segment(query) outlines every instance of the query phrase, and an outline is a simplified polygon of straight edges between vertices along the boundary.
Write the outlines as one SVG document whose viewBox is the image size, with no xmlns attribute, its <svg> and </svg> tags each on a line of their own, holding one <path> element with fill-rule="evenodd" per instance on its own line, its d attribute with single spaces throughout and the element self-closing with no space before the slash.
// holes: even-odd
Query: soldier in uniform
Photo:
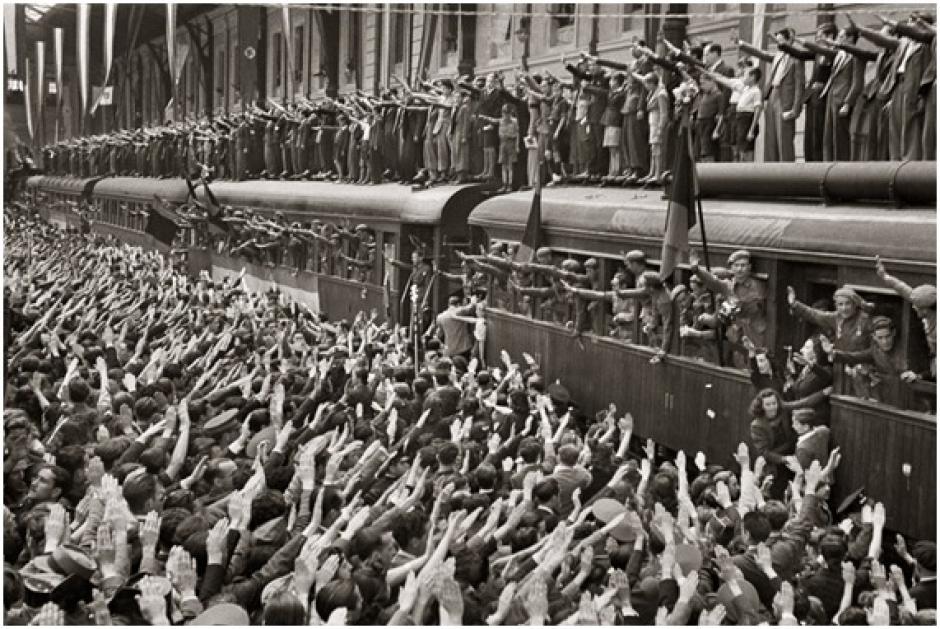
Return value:
<svg viewBox="0 0 940 629">
<path fill-rule="evenodd" d="M 700 278 L 706 288 L 730 302 L 736 312 L 733 323 L 730 327 L 732 335 L 747 336 L 757 347 L 766 347 L 767 338 L 766 299 L 767 290 L 766 282 L 753 276 L 750 252 L 746 250 L 739 250 L 732 253 L 727 260 L 734 277 L 729 280 L 718 279 L 715 275 L 699 266 L 697 256 L 693 256 L 691 267 L 692 273 Z M 747 356 L 737 352 L 734 357 L 735 366 L 746 368 Z"/>
<path fill-rule="evenodd" d="M 872 327 L 870 314 L 875 306 L 866 302 L 850 287 L 842 287 L 834 292 L 835 312 L 828 312 L 809 307 L 797 300 L 794 288 L 787 286 L 787 298 L 791 313 L 798 318 L 808 321 L 819 327 L 832 341 L 837 350 L 849 352 L 855 352 L 867 349 L 871 342 Z M 868 366 L 860 365 L 855 367 L 845 366 L 845 372 L 852 380 L 853 394 L 866 399 L 869 395 L 870 380 L 868 376 Z"/>
<path fill-rule="evenodd" d="M 338 230 L 339 237 L 349 242 L 352 250 L 356 252 L 353 257 L 340 252 L 340 257 L 347 263 L 353 267 L 357 281 L 364 283 L 374 282 L 373 271 L 375 264 L 375 252 L 376 244 L 373 232 L 364 224 L 358 224 L 354 231 Z"/>
<path fill-rule="evenodd" d="M 415 248 L 411 255 L 411 264 L 385 257 L 386 263 L 410 273 L 402 293 L 398 321 L 405 321 L 413 314 L 410 308 L 412 287 L 415 287 L 418 297 L 421 327 L 422 331 L 430 325 L 432 312 L 429 304 L 429 300 L 434 272 L 431 260 L 423 243 L 413 241 Z"/>
</svg>

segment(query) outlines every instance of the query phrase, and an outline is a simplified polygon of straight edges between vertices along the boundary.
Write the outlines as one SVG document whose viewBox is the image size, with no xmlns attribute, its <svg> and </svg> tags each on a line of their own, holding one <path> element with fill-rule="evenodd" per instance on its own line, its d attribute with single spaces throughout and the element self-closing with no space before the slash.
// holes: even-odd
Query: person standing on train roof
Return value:
<svg viewBox="0 0 940 629">
<path fill-rule="evenodd" d="M 728 326 L 731 333 L 738 337 L 746 336 L 758 347 L 766 346 L 767 321 L 766 314 L 766 305 L 767 287 L 765 281 L 753 276 L 750 252 L 744 249 L 733 252 L 727 260 L 733 274 L 732 280 L 719 279 L 711 272 L 700 267 L 697 252 L 693 252 L 690 261 L 690 271 L 700 278 L 707 289 L 733 303 L 737 311 L 733 324 Z M 742 357 L 742 367 L 747 357 Z"/>
<path fill-rule="evenodd" d="M 872 332 L 871 313 L 874 309 L 874 305 L 863 300 L 861 296 L 851 288 L 844 286 L 834 292 L 835 312 L 826 312 L 809 307 L 797 300 L 796 293 L 792 286 L 787 286 L 787 300 L 792 314 L 798 318 L 814 323 L 822 329 L 826 335 L 832 339 L 834 347 L 841 351 L 860 351 L 868 348 L 871 342 Z M 844 365 L 844 371 L 852 380 L 853 394 L 859 397 L 867 398 L 869 381 L 868 374 L 869 368 L 865 365 L 852 366 Z"/>
<path fill-rule="evenodd" d="M 887 273 L 884 264 L 880 258 L 876 256 L 876 274 L 899 295 L 911 304 L 922 323 L 925 333 L 930 353 L 930 372 L 932 377 L 936 378 L 936 313 L 937 291 L 935 286 L 926 284 L 913 288 L 901 280 Z"/>
<path fill-rule="evenodd" d="M 795 162 L 794 140 L 796 120 L 799 116 L 803 105 L 804 71 L 803 62 L 790 57 L 781 49 L 772 54 L 750 45 L 739 38 L 736 43 L 744 54 L 750 55 L 770 64 L 770 68 L 764 90 L 764 98 L 766 102 L 765 162 Z M 792 44 L 795 31 L 787 26 L 774 34 L 775 43 L 779 46 L 783 44 Z"/>
</svg>

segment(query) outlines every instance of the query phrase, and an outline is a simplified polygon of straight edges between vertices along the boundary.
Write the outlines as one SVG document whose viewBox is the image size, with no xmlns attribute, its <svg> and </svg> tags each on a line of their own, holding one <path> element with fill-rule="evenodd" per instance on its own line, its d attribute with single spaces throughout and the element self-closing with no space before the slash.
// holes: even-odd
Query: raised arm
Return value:
<svg viewBox="0 0 940 629">
<path fill-rule="evenodd" d="M 780 45 L 780 49 L 790 56 L 802 61 L 813 61 L 816 55 L 808 50 L 803 50 L 789 44 L 785 43 Z M 805 42 L 803 46 L 806 46 Z"/>
<path fill-rule="evenodd" d="M 876 52 L 862 48 L 852 44 L 844 43 L 837 43 L 834 46 L 847 52 L 853 56 L 867 62 L 873 62 L 877 60 L 878 56 Z"/>
<path fill-rule="evenodd" d="M 738 40 L 738 44 L 740 51 L 747 55 L 758 58 L 759 60 L 770 63 L 774 60 L 774 55 L 754 46 L 753 46 L 742 40 Z"/>
</svg>

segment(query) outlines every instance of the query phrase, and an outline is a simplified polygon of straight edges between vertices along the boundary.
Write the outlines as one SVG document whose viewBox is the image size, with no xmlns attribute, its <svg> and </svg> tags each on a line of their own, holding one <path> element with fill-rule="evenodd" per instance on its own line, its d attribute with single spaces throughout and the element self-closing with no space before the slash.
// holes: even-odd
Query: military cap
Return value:
<svg viewBox="0 0 940 629">
<path fill-rule="evenodd" d="M 750 262 L 750 251 L 742 249 L 736 251 L 729 255 L 728 260 L 728 264 L 729 266 L 733 264 L 737 261 L 742 259 Z"/>
<path fill-rule="evenodd" d="M 576 272 L 581 269 L 581 265 L 577 260 L 568 258 L 561 262 L 561 267 L 565 270 L 571 272 Z"/>
<path fill-rule="evenodd" d="M 646 262 L 646 255 L 643 251 L 637 250 L 630 250 L 625 256 L 626 261 L 631 262 Z"/>
<path fill-rule="evenodd" d="M 937 290 L 935 286 L 925 284 L 918 286 L 911 291 L 911 301 L 913 305 L 919 308 L 928 308 L 936 306 L 937 296 Z"/>
<path fill-rule="evenodd" d="M 795 409 L 791 415 L 794 420 L 804 424 L 811 423 L 815 420 L 816 416 L 815 410 L 811 408 L 803 408 L 799 409 Z"/>
</svg>

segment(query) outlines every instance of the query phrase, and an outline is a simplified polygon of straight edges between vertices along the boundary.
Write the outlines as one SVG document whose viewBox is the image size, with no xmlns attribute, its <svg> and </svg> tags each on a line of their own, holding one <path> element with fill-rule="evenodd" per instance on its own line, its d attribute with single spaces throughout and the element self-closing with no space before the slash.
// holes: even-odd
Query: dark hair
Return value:
<svg viewBox="0 0 940 629">
<path fill-rule="evenodd" d="M 542 480 L 537 483 L 533 489 L 533 496 L 541 503 L 547 503 L 559 493 L 559 485 L 556 479 L 551 477 Z"/>
<path fill-rule="evenodd" d="M 768 500 L 765 504 L 762 510 L 767 519 L 770 526 L 773 531 L 781 531 L 786 524 L 789 518 L 788 510 L 785 504 L 778 500 Z"/>
<path fill-rule="evenodd" d="M 749 410 L 751 416 L 755 418 L 766 418 L 762 400 L 769 397 L 774 397 L 777 399 L 778 405 L 781 411 L 783 410 L 783 401 L 779 393 L 773 389 L 769 388 L 765 388 L 758 392 L 758 393 L 752 401 Z"/>
<path fill-rule="evenodd" d="M 147 502 L 155 497 L 157 486 L 156 477 L 149 473 L 144 473 L 135 475 L 125 479 L 123 486 L 123 495 L 131 511 L 137 514 L 142 513 L 147 506 Z"/>
<path fill-rule="evenodd" d="M 262 615 L 262 624 L 270 626 L 291 626 L 307 624 L 306 619 L 306 612 L 302 603 L 292 594 L 288 592 L 280 592 L 265 604 Z"/>
<path fill-rule="evenodd" d="M 748 74 L 753 78 L 756 83 L 760 83 L 762 76 L 762 69 L 755 67 L 748 70 Z"/>
<path fill-rule="evenodd" d="M 360 596 L 357 591 L 357 583 L 351 579 L 335 579 L 326 584 L 316 595 L 315 607 L 319 617 L 327 620 L 334 610 L 343 607 L 350 611 L 357 610 L 361 604 Z"/>
<path fill-rule="evenodd" d="M 367 527 L 357 531 L 350 541 L 348 549 L 348 554 L 351 559 L 358 559 L 361 561 L 368 559 L 372 554 L 381 548 L 382 542 L 382 536 L 380 532 Z"/>
<path fill-rule="evenodd" d="M 192 515 L 190 511 L 180 507 L 174 507 L 172 508 L 164 509 L 161 514 L 159 537 L 159 544 L 165 548 L 170 548 L 174 544 L 176 531 L 178 527 Z"/>
<path fill-rule="evenodd" d="M 718 54 L 719 56 L 722 55 L 722 48 L 720 44 L 714 43 L 710 43 L 705 49 L 706 52 L 712 52 Z"/>
<path fill-rule="evenodd" d="M 74 378 L 69 383 L 68 389 L 69 391 L 69 398 L 72 403 L 84 403 L 90 394 L 90 390 L 89 386 L 85 380 L 81 378 Z"/>
<path fill-rule="evenodd" d="M 251 510 L 251 520 L 249 528 L 253 529 L 269 521 L 286 513 L 287 509 L 286 503 L 282 494 L 271 489 L 260 494 L 253 502 Z"/>
<path fill-rule="evenodd" d="M 748 512 L 742 518 L 742 528 L 750 535 L 752 543 L 763 543 L 769 538 L 771 531 L 771 526 L 767 516 L 759 512 Z"/>
<path fill-rule="evenodd" d="M 437 457 L 442 465 L 450 465 L 455 463 L 459 454 L 459 449 L 457 445 L 451 442 L 446 442 L 437 450 Z"/>
</svg>

